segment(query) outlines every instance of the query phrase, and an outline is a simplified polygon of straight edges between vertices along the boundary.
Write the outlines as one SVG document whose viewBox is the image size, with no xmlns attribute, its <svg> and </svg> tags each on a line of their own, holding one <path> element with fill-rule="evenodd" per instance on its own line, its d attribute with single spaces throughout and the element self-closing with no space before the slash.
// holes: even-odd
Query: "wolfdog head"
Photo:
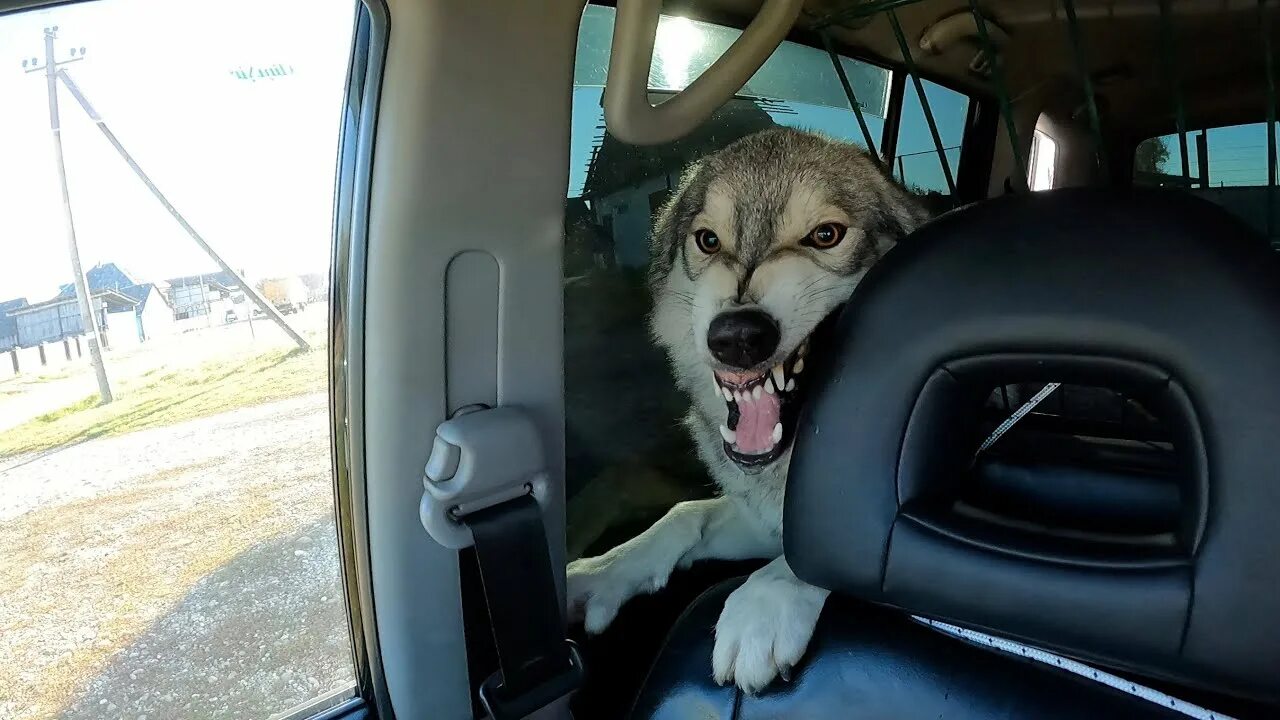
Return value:
<svg viewBox="0 0 1280 720">
<path fill-rule="evenodd" d="M 755 473 L 784 457 L 791 441 L 805 383 L 803 373 L 814 330 L 846 300 L 867 270 L 893 243 L 923 221 L 926 213 L 910 194 L 894 183 L 860 147 L 789 129 L 773 129 L 743 138 L 690 166 L 656 222 L 652 238 L 649 284 L 656 303 L 649 322 L 652 334 L 669 355 L 679 385 L 693 397 L 695 414 L 710 428 L 719 427 L 725 455 L 742 470 Z"/>
</svg>

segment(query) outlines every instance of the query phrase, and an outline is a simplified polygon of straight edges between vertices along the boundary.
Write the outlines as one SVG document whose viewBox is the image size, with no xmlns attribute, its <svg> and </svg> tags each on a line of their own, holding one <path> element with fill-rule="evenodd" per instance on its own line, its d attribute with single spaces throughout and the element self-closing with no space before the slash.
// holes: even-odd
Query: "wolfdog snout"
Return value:
<svg viewBox="0 0 1280 720">
<path fill-rule="evenodd" d="M 777 323 L 771 315 L 759 309 L 741 309 L 718 314 L 710 323 L 707 334 L 707 343 L 712 356 L 729 366 L 742 369 L 748 369 L 757 366 L 770 358 L 778 347 L 781 334 Z"/>
</svg>

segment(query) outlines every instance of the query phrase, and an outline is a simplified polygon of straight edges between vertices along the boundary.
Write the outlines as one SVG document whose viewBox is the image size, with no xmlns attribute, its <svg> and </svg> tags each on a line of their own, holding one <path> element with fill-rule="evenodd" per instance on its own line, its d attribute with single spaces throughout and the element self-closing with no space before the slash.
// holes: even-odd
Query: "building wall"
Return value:
<svg viewBox="0 0 1280 720">
<path fill-rule="evenodd" d="M 200 330 L 211 327 L 213 315 L 202 315 L 174 320 L 172 324 L 172 329 L 174 333 L 183 333 L 196 330 Z"/>
<path fill-rule="evenodd" d="M 653 193 L 667 190 L 667 181 L 665 177 L 648 178 L 637 185 L 594 200 L 593 207 L 597 221 L 604 226 L 607 219 L 611 219 L 616 261 L 620 266 L 643 267 L 648 263 L 648 244 L 652 223 L 650 197 Z"/>
<path fill-rule="evenodd" d="M 58 339 L 68 335 L 80 333 L 82 326 L 77 305 L 73 302 L 50 306 L 16 316 L 18 328 L 18 344 L 23 347 L 30 347 L 40 343 Z"/>
<path fill-rule="evenodd" d="M 44 366 L 41 360 L 40 350 L 39 346 L 23 347 L 15 351 L 18 359 L 19 371 L 23 373 L 35 372 L 39 370 Z"/>
<path fill-rule="evenodd" d="M 0 352 L 14 348 L 18 343 L 17 326 L 16 317 L 10 315 L 11 312 L 25 307 L 29 304 L 21 298 L 0 303 Z M 0 358 L 0 365 L 3 365 L 3 358 Z"/>
<path fill-rule="evenodd" d="M 117 312 L 111 312 L 107 313 L 106 331 L 108 336 L 108 345 L 113 351 L 137 345 L 141 342 L 140 331 L 137 313 L 130 309 Z"/>
<path fill-rule="evenodd" d="M 144 309 L 139 316 L 140 329 L 144 340 L 172 334 L 176 331 L 174 323 L 174 313 L 165 301 L 162 294 L 153 286 L 146 300 Z"/>
<path fill-rule="evenodd" d="M 21 314 L 15 317 L 18 323 L 18 346 L 28 347 L 69 337 L 82 334 L 82 326 L 79 305 L 73 301 L 41 308 L 33 312 Z M 99 308 L 98 320 L 100 327 L 105 327 L 105 313 Z"/>
<path fill-rule="evenodd" d="M 4 351 L 0 351 L 0 379 L 3 379 L 15 376 L 19 370 L 14 365 L 16 361 L 18 351 L 14 349 Z"/>
<path fill-rule="evenodd" d="M 171 297 L 173 316 L 182 318 L 206 315 L 209 311 L 209 303 L 218 298 L 218 293 L 203 285 L 197 284 L 190 285 L 178 285 L 171 287 Z"/>
</svg>

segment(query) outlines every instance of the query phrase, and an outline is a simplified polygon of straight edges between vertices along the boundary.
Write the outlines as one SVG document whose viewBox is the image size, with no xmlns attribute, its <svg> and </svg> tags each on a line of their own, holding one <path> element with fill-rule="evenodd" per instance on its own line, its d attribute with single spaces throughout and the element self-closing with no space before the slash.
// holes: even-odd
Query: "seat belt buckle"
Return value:
<svg viewBox="0 0 1280 720">
<path fill-rule="evenodd" d="M 482 703 L 492 720 L 520 720 L 575 691 L 582 685 L 584 677 L 584 667 L 578 648 L 572 640 L 564 639 L 568 665 L 530 687 L 514 689 L 505 687 L 501 669 L 491 675 L 480 685 L 479 694 Z"/>
<path fill-rule="evenodd" d="M 480 683 L 479 698 L 493 720 L 520 720 L 579 689 L 584 677 L 583 662 L 577 647 L 563 635 L 563 602 L 558 592 L 546 535 L 544 511 L 548 504 L 549 478 L 541 434 L 531 416 L 514 406 L 461 411 L 437 427 L 431 453 L 424 469 L 424 491 L 419 508 L 421 522 L 433 540 L 455 551 L 474 546 L 500 669 Z"/>
<path fill-rule="evenodd" d="M 424 470 L 423 484 L 424 488 L 419 510 L 421 523 L 432 538 L 447 549 L 460 550 L 474 545 L 473 533 L 461 519 L 467 515 L 530 494 L 541 508 L 547 506 L 548 478 L 541 437 L 531 418 L 521 410 L 509 406 L 460 412 L 437 427 L 432 449 Z"/>
</svg>

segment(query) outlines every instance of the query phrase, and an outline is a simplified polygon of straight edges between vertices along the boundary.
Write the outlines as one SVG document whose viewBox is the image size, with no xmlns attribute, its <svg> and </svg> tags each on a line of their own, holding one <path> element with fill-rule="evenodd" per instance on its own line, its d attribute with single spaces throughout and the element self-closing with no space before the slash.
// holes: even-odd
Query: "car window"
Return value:
<svg viewBox="0 0 1280 720">
<path fill-rule="evenodd" d="M 1032 191 L 1044 191 L 1053 189 L 1057 158 L 1057 143 L 1049 134 L 1037 128 L 1033 134 L 1028 164 L 1028 188 Z"/>
<path fill-rule="evenodd" d="M 951 194 L 921 102 L 912 84 L 908 82 L 904 92 L 894 168 L 895 177 L 915 193 L 935 196 L 947 196 Z M 958 175 L 961 144 L 964 136 L 969 100 L 967 96 L 927 80 L 921 80 L 929 106 L 933 115 L 953 179 Z"/>
<path fill-rule="evenodd" d="M 103 0 L 0 15 L 0 98 L 0 429 L 0 718 L 23 720 L 97 718 L 263 718 L 324 707 L 352 696 L 355 681 L 335 525 L 327 391 L 327 303 L 336 153 L 355 11 L 352 0 L 192 0 Z"/>
<path fill-rule="evenodd" d="M 826 51 L 785 41 L 740 92 L 692 134 L 673 143 L 640 148 L 619 142 L 605 132 L 601 104 L 615 10 L 591 5 L 584 12 L 577 46 L 564 258 L 566 446 L 569 558 L 598 553 L 639 532 L 678 501 L 710 493 L 708 481 L 680 424 L 688 402 L 674 386 L 665 358 L 648 337 L 645 320 L 651 304 L 644 281 L 651 224 L 688 163 L 755 131 L 777 126 L 804 128 L 865 146 L 864 138 Z M 654 104 L 686 86 L 740 34 L 737 30 L 674 16 L 661 17 L 648 84 Z M 881 144 L 889 103 L 890 71 L 870 63 L 840 58 L 878 149 Z M 958 160 L 968 101 L 954 92 L 929 84 L 929 94 L 952 162 Z M 947 192 L 937 157 L 904 160 L 908 183 L 919 192 Z M 900 148 L 912 152 L 933 148 L 918 105 L 904 111 Z"/>
<path fill-rule="evenodd" d="M 1271 207 L 1272 223 L 1268 224 L 1267 124 L 1263 122 L 1198 130 L 1187 133 L 1188 177 L 1184 180 L 1179 137 L 1177 133 L 1146 139 L 1135 148 L 1133 171 L 1135 184 L 1183 189 L 1220 205 L 1265 235 L 1270 227 L 1272 244 L 1280 240 L 1276 226 L 1280 213 Z"/>
</svg>

